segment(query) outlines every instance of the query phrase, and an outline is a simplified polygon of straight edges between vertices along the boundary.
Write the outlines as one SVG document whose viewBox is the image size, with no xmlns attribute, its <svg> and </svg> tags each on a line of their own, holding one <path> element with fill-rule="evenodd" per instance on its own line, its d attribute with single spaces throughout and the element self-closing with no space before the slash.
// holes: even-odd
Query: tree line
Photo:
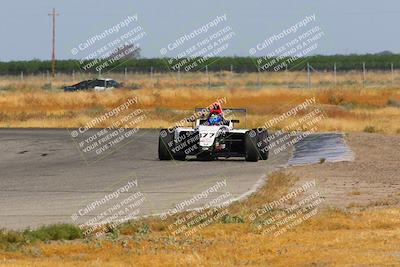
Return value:
<svg viewBox="0 0 400 267">
<path fill-rule="evenodd" d="M 320 71 L 332 71 L 335 64 L 337 71 L 362 70 L 364 62 L 367 70 L 388 70 L 400 67 L 400 55 L 395 54 L 385 55 L 367 54 L 365 55 L 338 55 L 326 56 L 320 55 L 304 58 L 291 59 L 287 58 L 281 58 L 275 61 L 282 62 L 286 62 L 288 70 L 293 71 L 305 70 L 308 62 L 313 69 Z M 189 71 L 204 71 L 206 65 L 208 71 L 232 71 L 240 73 L 247 72 L 257 72 L 264 63 L 273 60 L 269 58 L 234 57 L 216 57 L 201 61 L 203 65 Z M 113 62 L 105 71 L 122 72 L 126 70 L 132 72 L 161 72 L 178 71 L 171 64 L 171 60 L 167 58 L 141 58 L 137 59 L 130 59 Z M 35 74 L 46 73 L 51 70 L 51 60 L 34 60 L 25 61 L 16 61 L 0 62 L 0 75 L 18 75 L 22 73 L 27 74 Z M 77 60 L 58 60 L 56 64 L 57 73 L 88 72 L 97 72 L 93 68 L 85 70 L 83 66 L 89 62 L 80 62 Z M 268 71 L 275 71 L 273 67 L 261 69 Z M 286 70 L 286 64 L 284 68 L 279 68 L 280 72 Z M 185 72 L 184 66 L 180 71 Z"/>
</svg>

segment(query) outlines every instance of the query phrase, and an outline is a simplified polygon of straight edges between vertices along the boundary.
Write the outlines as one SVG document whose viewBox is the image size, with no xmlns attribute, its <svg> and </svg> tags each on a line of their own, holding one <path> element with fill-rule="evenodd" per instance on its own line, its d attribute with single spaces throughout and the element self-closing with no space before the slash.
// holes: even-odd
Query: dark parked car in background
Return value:
<svg viewBox="0 0 400 267">
<path fill-rule="evenodd" d="M 65 92 L 74 91 L 86 90 L 95 89 L 93 90 L 98 91 L 111 90 L 112 89 L 121 87 L 121 84 L 116 81 L 112 79 L 96 79 L 92 80 L 87 80 L 83 81 L 71 86 L 65 86 L 64 89 Z"/>
</svg>

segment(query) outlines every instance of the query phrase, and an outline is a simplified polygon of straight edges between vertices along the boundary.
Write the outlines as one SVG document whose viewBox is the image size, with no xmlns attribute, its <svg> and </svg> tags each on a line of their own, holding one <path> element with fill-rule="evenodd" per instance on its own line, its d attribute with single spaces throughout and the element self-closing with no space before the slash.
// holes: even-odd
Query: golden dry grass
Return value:
<svg viewBox="0 0 400 267">
<path fill-rule="evenodd" d="M 314 217 L 276 237 L 260 234 L 248 222 L 227 224 L 215 223 L 202 229 L 190 237 L 172 236 L 159 225 L 165 223 L 153 218 L 144 220 L 150 225 L 152 232 L 148 234 L 139 234 L 129 233 L 129 225 L 125 230 L 125 235 L 115 240 L 106 239 L 87 241 L 55 242 L 48 244 L 41 243 L 27 247 L 21 252 L 0 252 L 0 265 L 15 266 L 235 266 L 239 265 L 252 266 L 393 266 L 400 264 L 400 256 L 398 252 L 400 233 L 400 211 L 396 209 L 386 209 L 363 211 L 350 213 L 329 209 L 320 212 Z M 267 186 L 243 203 L 229 207 L 230 213 L 243 214 L 250 212 L 254 208 L 280 197 L 294 183 L 295 178 L 276 172 L 270 178 Z"/>
<path fill-rule="evenodd" d="M 130 97 L 138 96 L 139 104 L 131 107 L 144 109 L 147 119 L 138 126 L 143 127 L 170 127 L 173 123 L 191 115 L 193 108 L 208 105 L 217 99 L 225 98 L 227 102 L 224 107 L 245 107 L 249 109 L 248 127 L 256 127 L 277 116 L 309 98 L 316 97 L 316 106 L 325 112 L 326 118 L 319 124 L 318 131 L 362 131 L 367 128 L 372 131 L 394 134 L 400 133 L 400 89 L 393 87 L 365 88 L 358 82 L 360 73 L 356 72 L 339 73 L 338 80 L 354 81 L 349 86 L 344 84 L 337 87 L 325 86 L 315 89 L 290 89 L 286 87 L 288 79 L 302 84 L 304 76 L 303 72 L 246 74 L 234 74 L 227 72 L 211 73 L 210 83 L 212 87 L 208 89 L 209 81 L 204 73 L 189 73 L 181 74 L 179 80 L 175 74 L 156 74 L 152 77 L 144 74 L 130 74 L 126 80 L 120 75 L 121 80 L 128 86 L 136 86 L 139 90 L 117 90 L 110 92 L 81 92 L 65 93 L 60 89 L 50 89 L 46 77 L 36 76 L 28 76 L 21 80 L 15 77 L 3 77 L 0 81 L 0 127 L 79 127 L 126 101 Z M 390 74 L 382 72 L 368 73 L 369 82 L 391 80 Z M 313 73 L 313 83 L 322 84 L 331 79 L 332 73 Z M 63 85 L 72 83 L 71 76 L 60 75 L 53 82 L 53 88 L 59 88 Z M 283 127 L 296 118 L 292 118 L 276 126 L 278 128 Z M 109 119 L 97 127 L 106 127 L 112 123 Z M 87 76 L 76 76 L 74 80 L 90 78 Z M 395 80 L 399 79 L 396 72 Z"/>
<path fill-rule="evenodd" d="M 207 76 L 205 72 L 177 73 L 153 73 L 153 75 L 140 73 L 129 72 L 127 76 L 119 73 L 108 73 L 103 76 L 111 77 L 122 82 L 128 86 L 134 86 L 142 88 L 175 88 L 179 87 L 190 88 L 212 87 L 213 88 L 250 88 L 265 87 L 272 88 L 276 87 L 280 88 L 284 87 L 295 88 L 307 87 L 308 77 L 306 71 L 276 72 L 246 73 L 233 73 L 225 71 L 219 72 L 210 72 Z M 10 86 L 18 90 L 31 91 L 39 88 L 46 87 L 52 82 L 53 86 L 57 88 L 84 80 L 96 78 L 96 74 L 84 73 L 76 73 L 76 76 L 61 74 L 57 74 L 56 79 L 52 79 L 46 75 L 26 75 L 22 77 L 14 76 L 2 76 L 0 82 L 0 88 Z M 396 69 L 393 74 L 389 71 L 366 71 L 365 87 L 393 87 L 400 84 L 400 72 Z M 337 72 L 336 82 L 336 86 L 348 88 L 363 87 L 363 74 L 361 70 L 357 71 Z M 335 87 L 333 72 L 316 71 L 311 73 L 311 82 L 313 87 Z"/>
</svg>

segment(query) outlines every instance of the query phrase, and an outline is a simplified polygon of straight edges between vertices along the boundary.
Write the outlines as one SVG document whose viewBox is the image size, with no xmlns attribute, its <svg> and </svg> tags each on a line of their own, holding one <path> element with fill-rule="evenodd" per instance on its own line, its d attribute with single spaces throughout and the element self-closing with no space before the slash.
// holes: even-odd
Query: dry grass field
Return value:
<svg viewBox="0 0 400 267">
<path fill-rule="evenodd" d="M 313 73 L 312 82 L 320 87 L 308 89 L 303 86 L 307 81 L 303 72 L 248 74 L 232 74 L 228 72 L 210 74 L 210 79 L 203 73 L 169 74 L 155 74 L 151 76 L 143 74 L 131 74 L 125 79 L 120 74 L 120 80 L 124 82 L 126 88 L 107 92 L 82 92 L 64 93 L 61 89 L 63 85 L 72 84 L 71 76 L 59 75 L 50 86 L 45 76 L 27 76 L 22 79 L 14 77 L 3 77 L 0 81 L 0 127 L 78 127 L 123 103 L 129 98 L 137 96 L 139 103 L 129 109 L 141 108 L 145 113 L 147 118 L 138 126 L 143 127 L 169 127 L 173 123 L 191 115 L 194 107 L 207 106 L 217 99 L 225 98 L 226 102 L 225 107 L 247 107 L 249 112 L 247 127 L 256 127 L 262 125 L 268 120 L 285 112 L 307 99 L 316 97 L 315 107 L 322 108 L 326 116 L 319 126 L 318 131 L 361 131 L 400 134 L 400 88 L 390 86 L 390 73 L 368 73 L 368 82 L 380 82 L 385 85 L 372 88 L 363 85 L 358 72 L 341 73 L 338 77 L 339 82 L 336 87 L 328 84 L 332 79 L 332 73 Z M 274 127 L 281 128 L 292 121 L 290 119 Z M 111 120 L 106 120 L 100 127 L 109 126 Z M 294 88 L 286 81 L 291 81 L 301 88 Z M 75 80 L 89 78 L 76 76 Z M 298 116 L 305 115 L 301 111 Z"/>
</svg>

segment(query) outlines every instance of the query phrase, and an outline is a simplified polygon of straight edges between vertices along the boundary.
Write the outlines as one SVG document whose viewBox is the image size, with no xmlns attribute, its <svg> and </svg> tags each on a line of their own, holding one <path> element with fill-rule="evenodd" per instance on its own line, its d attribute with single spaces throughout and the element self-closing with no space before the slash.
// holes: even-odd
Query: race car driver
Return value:
<svg viewBox="0 0 400 267">
<path fill-rule="evenodd" d="M 223 112 L 221 106 L 218 102 L 217 102 L 213 104 L 209 114 L 207 120 L 208 125 L 219 125 L 224 124 L 225 120 L 223 116 Z"/>
</svg>

